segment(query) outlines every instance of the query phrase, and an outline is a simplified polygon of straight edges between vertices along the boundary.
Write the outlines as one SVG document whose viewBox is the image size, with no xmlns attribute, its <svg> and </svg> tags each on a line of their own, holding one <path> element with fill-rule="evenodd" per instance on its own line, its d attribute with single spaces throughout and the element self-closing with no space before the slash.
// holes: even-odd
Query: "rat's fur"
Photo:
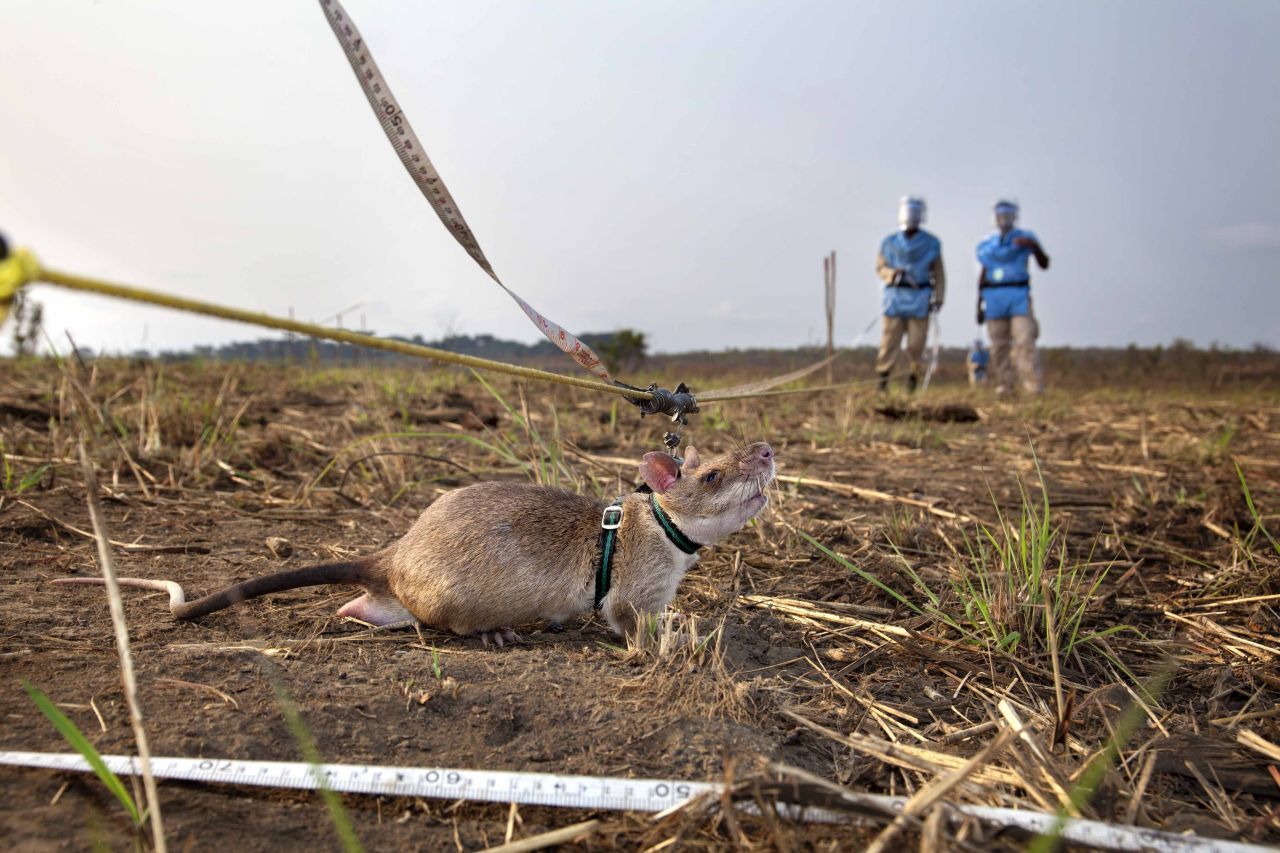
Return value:
<svg viewBox="0 0 1280 853">
<path fill-rule="evenodd" d="M 251 579 L 187 604 L 181 586 L 171 581 L 120 578 L 120 584 L 169 591 L 171 611 L 180 619 L 195 619 L 251 597 L 303 586 L 335 583 L 358 584 L 366 593 L 342 607 L 338 613 L 380 626 L 415 622 L 460 634 L 509 636 L 511 626 L 544 620 L 558 623 L 592 608 L 603 503 L 549 487 L 489 481 L 452 491 L 428 507 L 402 539 L 378 553 L 349 562 L 327 564 Z M 682 469 L 666 453 L 646 453 L 639 473 L 658 496 L 661 507 L 688 537 L 706 546 L 718 543 L 749 521 L 768 502 L 763 492 L 776 473 L 771 447 L 760 441 L 701 463 L 697 450 L 689 446 Z M 613 559 L 613 581 L 600 610 L 612 629 L 619 634 L 631 631 L 637 614 L 662 612 L 673 598 L 680 579 L 699 558 L 676 549 L 653 516 L 645 493 L 626 496 Z M 98 578 L 70 578 L 60 583 L 102 583 Z"/>
</svg>

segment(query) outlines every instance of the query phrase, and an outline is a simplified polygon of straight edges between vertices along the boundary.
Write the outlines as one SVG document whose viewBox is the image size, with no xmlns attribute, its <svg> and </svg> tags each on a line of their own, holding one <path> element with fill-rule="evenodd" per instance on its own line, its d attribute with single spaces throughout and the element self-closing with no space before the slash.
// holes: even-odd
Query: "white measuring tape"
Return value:
<svg viewBox="0 0 1280 853">
<path fill-rule="evenodd" d="M 705 794 L 719 795 L 721 784 L 667 779 L 633 779 L 503 771 L 345 764 L 311 765 L 299 762 L 151 757 L 154 777 L 196 782 L 307 790 L 318 790 L 317 774 L 331 790 L 347 793 L 460 800 L 611 811 L 664 812 Z M 1258 853 L 1272 848 L 1070 818 L 1061 827 L 1061 838 L 1070 842 L 1110 850 L 1178 853 Z M 1027 810 L 952 804 L 961 814 L 1002 826 L 1015 826 L 1033 834 L 1053 831 L 1055 815 Z M 0 751 L 0 765 L 32 767 L 61 771 L 91 772 L 92 768 L 80 754 L 15 751 Z M 801 820 L 832 823 L 844 819 L 843 813 L 829 809 L 778 804 L 781 811 Z M 908 798 L 858 793 L 855 801 L 884 813 L 901 813 Z M 140 775 L 139 762 L 134 756 L 102 755 L 104 763 L 116 774 Z"/>
<path fill-rule="evenodd" d="M 337 0 L 319 0 L 322 8 L 379 122 L 405 168 L 448 230 L 475 261 L 520 307 L 545 336 L 581 366 L 604 381 L 611 381 L 610 375 L 595 352 L 575 336 L 537 311 L 499 279 L 449 191 L 393 95 L 350 17 Z"/>
<path fill-rule="evenodd" d="M 674 780 L 609 778 L 505 771 L 342 764 L 311 765 L 299 762 L 151 757 L 151 766 L 154 777 L 187 781 L 309 790 L 318 789 L 317 773 L 325 779 L 326 787 L 339 792 L 440 799 L 465 800 L 588 809 L 660 812 L 708 792 L 718 792 L 719 785 Z M 92 771 L 86 760 L 78 753 L 49 753 L 0 750 L 0 764 L 66 771 Z M 103 755 L 103 762 L 116 774 L 140 775 L 140 763 L 133 756 Z"/>
</svg>

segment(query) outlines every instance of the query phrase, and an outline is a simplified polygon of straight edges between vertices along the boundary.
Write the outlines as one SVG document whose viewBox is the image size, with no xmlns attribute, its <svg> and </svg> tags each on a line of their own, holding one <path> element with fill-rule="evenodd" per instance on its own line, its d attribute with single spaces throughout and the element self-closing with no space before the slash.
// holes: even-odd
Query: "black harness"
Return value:
<svg viewBox="0 0 1280 853">
<path fill-rule="evenodd" d="M 611 587 L 612 561 L 616 550 L 617 534 L 622 522 L 624 497 L 620 496 L 603 511 L 601 522 L 601 534 L 600 555 L 596 566 L 594 608 L 599 610 Z M 697 552 L 703 546 L 689 538 L 661 508 L 656 495 L 651 493 L 649 499 L 652 514 L 671 543 L 684 553 L 691 555 Z"/>
</svg>

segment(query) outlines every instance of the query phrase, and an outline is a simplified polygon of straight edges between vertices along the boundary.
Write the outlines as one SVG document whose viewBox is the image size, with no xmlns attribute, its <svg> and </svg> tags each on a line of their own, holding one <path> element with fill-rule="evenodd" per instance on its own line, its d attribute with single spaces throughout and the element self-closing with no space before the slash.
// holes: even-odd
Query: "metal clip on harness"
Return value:
<svg viewBox="0 0 1280 853">
<path fill-rule="evenodd" d="M 636 390 L 644 390 L 652 395 L 652 399 L 629 399 L 632 403 L 638 407 L 642 418 L 647 415 L 666 415 L 676 427 L 675 431 L 668 431 L 664 436 L 664 443 L 673 453 L 680 443 L 682 427 L 688 424 L 688 415 L 698 413 L 699 409 L 695 397 L 685 383 L 679 383 L 673 392 L 662 388 L 654 383 L 644 389 L 639 389 L 615 380 L 615 384 Z"/>
</svg>

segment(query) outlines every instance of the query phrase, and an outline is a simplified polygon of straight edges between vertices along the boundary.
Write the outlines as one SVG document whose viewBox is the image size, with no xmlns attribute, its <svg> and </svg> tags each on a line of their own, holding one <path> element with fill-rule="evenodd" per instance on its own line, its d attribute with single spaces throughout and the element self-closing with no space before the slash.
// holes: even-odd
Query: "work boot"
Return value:
<svg viewBox="0 0 1280 853">
<path fill-rule="evenodd" d="M 917 390 L 918 382 L 918 376 L 914 373 L 909 376 L 907 384 L 909 392 L 914 392 Z"/>
<path fill-rule="evenodd" d="M 881 392 L 887 392 L 888 390 L 890 377 L 889 373 L 880 373 L 878 376 L 878 390 Z"/>
</svg>

